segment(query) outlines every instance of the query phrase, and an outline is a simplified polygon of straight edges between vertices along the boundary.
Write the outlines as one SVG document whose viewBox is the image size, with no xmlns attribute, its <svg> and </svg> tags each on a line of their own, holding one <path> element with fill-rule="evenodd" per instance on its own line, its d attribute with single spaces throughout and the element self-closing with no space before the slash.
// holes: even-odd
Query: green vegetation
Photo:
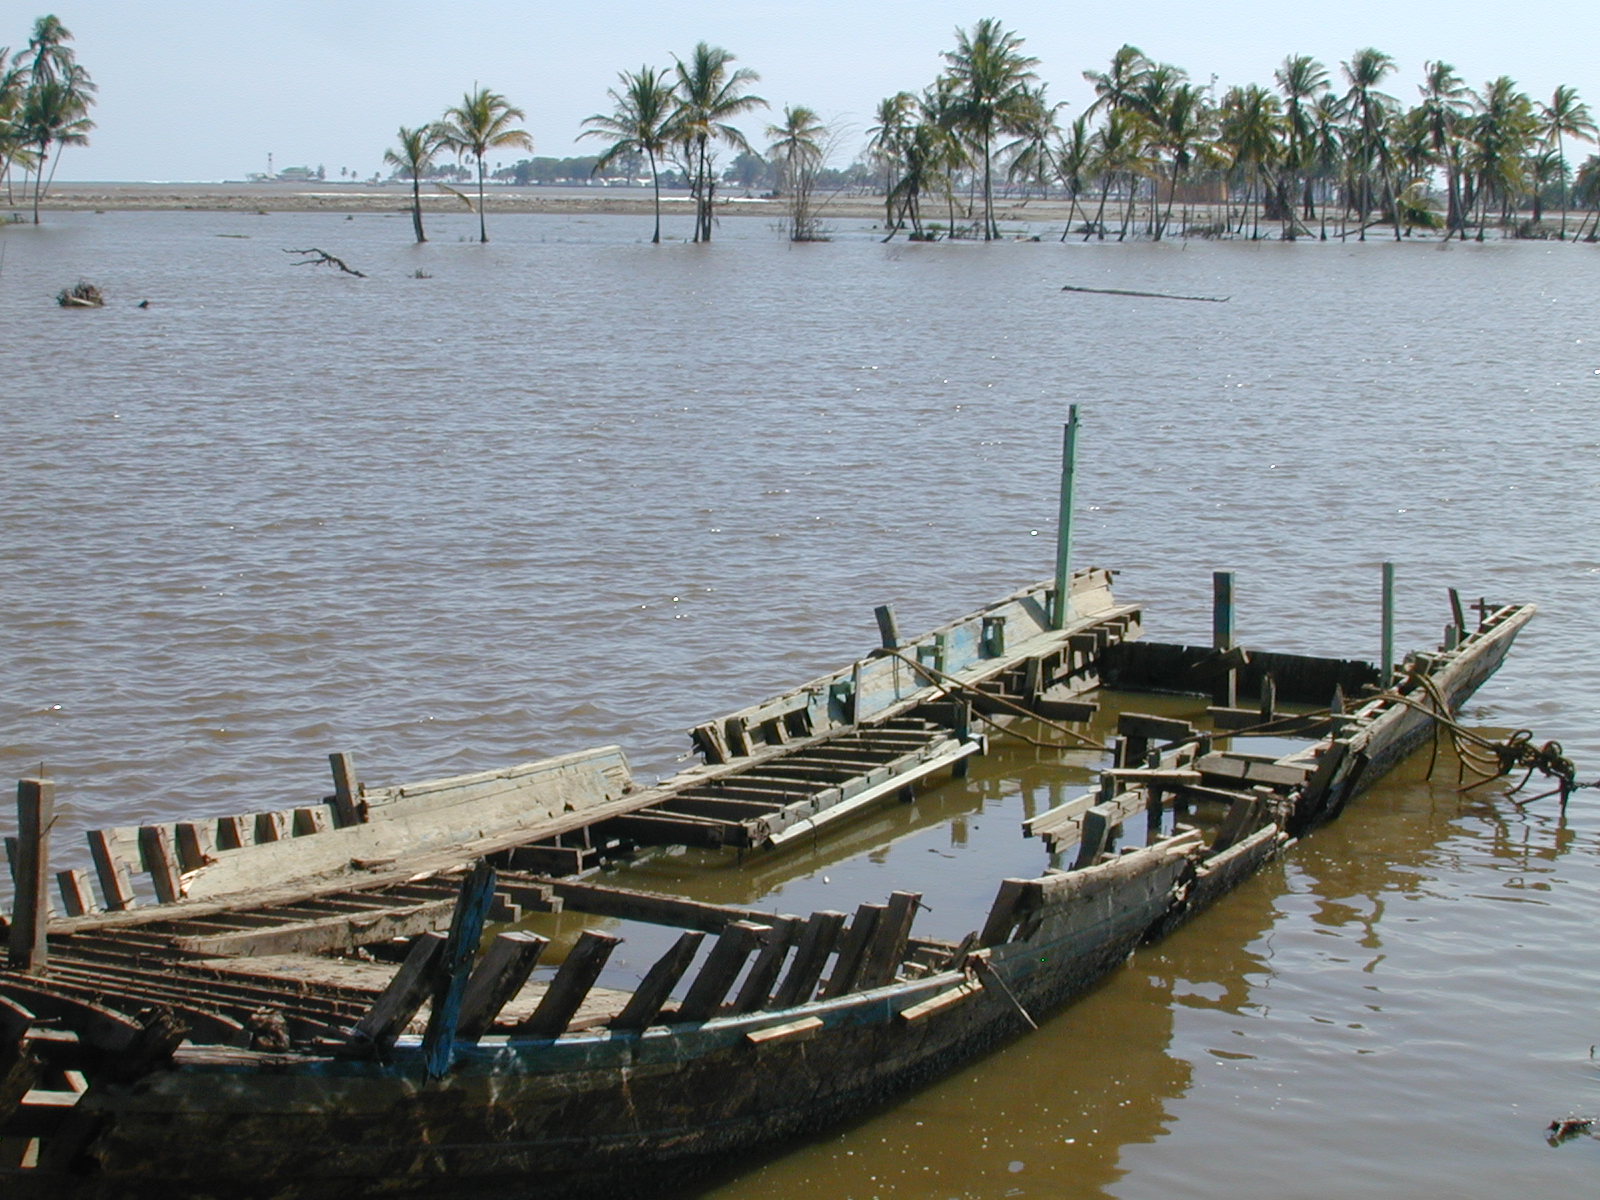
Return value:
<svg viewBox="0 0 1600 1200">
<path fill-rule="evenodd" d="M 814 111 L 804 106 L 785 107 L 782 124 L 767 126 L 767 136 L 774 139 L 770 152 L 779 169 L 779 189 L 786 201 L 788 213 L 786 224 L 790 239 L 797 242 L 823 240 L 813 200 L 818 174 L 825 158 L 829 131 Z"/>
<path fill-rule="evenodd" d="M 0 47 L 0 174 L 5 180 L 10 202 L 14 169 L 20 168 L 33 179 L 33 223 L 39 224 L 39 205 L 65 146 L 86 144 L 94 123 L 87 117 L 97 88 L 68 45 L 73 36 L 53 14 L 37 18 L 28 44 L 13 56 L 7 47 Z"/>
<path fill-rule="evenodd" d="M 476 159 L 478 186 L 478 214 L 480 218 L 480 243 L 487 243 L 484 204 L 485 156 L 490 148 L 513 146 L 532 150 L 532 138 L 522 129 L 515 127 L 514 122 L 526 118 L 523 110 L 512 106 L 502 95 L 481 87 L 465 95 L 461 104 L 446 110 L 443 121 L 434 127 L 439 146 Z"/>
<path fill-rule="evenodd" d="M 410 177 L 412 184 L 412 210 L 415 238 L 419 244 L 427 241 L 421 216 L 420 183 L 432 166 L 433 157 L 439 147 L 439 129 L 430 125 L 412 129 L 401 125 L 397 134 L 398 148 L 385 151 L 384 162 Z"/>
<path fill-rule="evenodd" d="M 621 88 L 607 91 L 615 106 L 612 115 L 598 114 L 585 119 L 583 137 L 608 137 L 612 144 L 595 162 L 591 173 L 598 173 L 622 156 L 643 154 L 647 157 L 654 189 L 655 228 L 652 243 L 660 243 L 660 178 L 658 161 L 668 150 L 670 123 L 674 114 L 674 92 L 663 73 L 645 65 L 636 73 L 623 72 L 620 76 Z"/>
</svg>

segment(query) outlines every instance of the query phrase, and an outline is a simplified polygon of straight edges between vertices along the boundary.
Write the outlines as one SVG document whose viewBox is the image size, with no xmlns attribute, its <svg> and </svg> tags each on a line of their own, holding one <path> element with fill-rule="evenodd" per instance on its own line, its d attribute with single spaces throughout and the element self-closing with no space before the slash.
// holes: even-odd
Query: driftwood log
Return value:
<svg viewBox="0 0 1600 1200">
<path fill-rule="evenodd" d="M 307 256 L 292 265 L 322 265 L 335 267 L 341 272 L 361 278 L 367 277 L 364 273 L 351 267 L 340 258 L 318 248 L 285 249 L 284 253 Z"/>
</svg>

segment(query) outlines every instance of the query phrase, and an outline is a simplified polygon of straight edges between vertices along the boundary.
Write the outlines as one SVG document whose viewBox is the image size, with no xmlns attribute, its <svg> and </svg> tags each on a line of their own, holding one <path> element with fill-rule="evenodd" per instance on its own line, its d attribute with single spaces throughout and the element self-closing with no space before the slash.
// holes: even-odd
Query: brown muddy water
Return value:
<svg viewBox="0 0 1600 1200">
<path fill-rule="evenodd" d="M 1585 780 L 1600 780 L 1600 330 L 1600 251 L 1553 244 L 879 245 L 867 227 L 840 222 L 832 243 L 790 248 L 762 220 L 727 220 L 713 246 L 648 245 L 642 218 L 499 217 L 486 247 L 467 243 L 470 215 L 435 220 L 431 245 L 410 247 L 406 215 L 80 214 L 0 230 L 0 546 L 0 764 L 13 777 L 48 769 L 65 806 L 55 841 L 71 862 L 86 827 L 282 805 L 326 793 L 326 753 L 348 749 L 369 783 L 413 780 L 620 741 L 645 779 L 674 771 L 691 725 L 811 678 L 874 645 L 873 605 L 892 601 L 906 630 L 932 626 L 1050 572 L 1061 421 L 1080 404 L 1078 561 L 1120 568 L 1119 594 L 1146 604 L 1150 637 L 1205 640 L 1211 569 L 1236 570 L 1243 643 L 1309 653 L 1375 656 L 1380 561 L 1399 564 L 1399 645 L 1434 643 L 1447 619 L 1446 587 L 1543 609 L 1466 719 L 1562 740 Z M 1600 1115 L 1599 790 L 1520 811 L 1500 789 L 1462 796 L 1418 761 L 1190 927 L 1150 949 L 1034 1036 L 861 1123 L 732 1172 L 704 1194 L 731 1197 L 1562 1197 L 1594 1193 L 1600 1140 L 1546 1144 L 1543 1127 L 1568 1113 Z M 1094 759 L 1000 739 L 972 774 L 785 855 L 743 865 L 662 855 L 623 873 L 648 885 L 804 911 L 918 889 L 931 905 L 918 930 L 955 936 L 976 924 L 999 876 L 1044 865 L 1018 822 L 1085 781 Z M 1226 305 L 1061 293 L 1063 284 L 1230 296 Z M 103 311 L 60 311 L 53 294 L 84 277 L 109 294 Z M 313 245 L 369 274 L 367 280 L 296 265 L 283 250 Z"/>
</svg>

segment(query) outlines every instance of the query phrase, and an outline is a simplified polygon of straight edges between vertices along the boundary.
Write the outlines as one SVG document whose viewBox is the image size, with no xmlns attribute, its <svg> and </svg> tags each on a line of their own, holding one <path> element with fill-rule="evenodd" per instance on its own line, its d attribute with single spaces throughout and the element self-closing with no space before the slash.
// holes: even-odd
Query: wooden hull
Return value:
<svg viewBox="0 0 1600 1200">
<path fill-rule="evenodd" d="M 449 1079 L 427 1083 L 417 1048 L 401 1046 L 389 1065 L 327 1059 L 286 1063 L 246 1052 L 181 1053 L 174 1068 L 124 1088 L 105 1088 L 85 1097 L 76 1119 L 99 1125 L 73 1175 L 37 1170 L 7 1180 L 7 1194 L 20 1196 L 309 1200 L 358 1196 L 611 1195 L 658 1191 L 664 1179 L 703 1173 L 730 1156 L 856 1116 L 966 1063 L 1082 993 L 1122 962 L 1170 908 L 1190 865 L 1185 848 L 1156 847 L 1107 863 L 1106 886 L 1075 893 L 1033 914 L 1029 935 L 999 948 L 976 975 L 956 971 L 772 1013 L 654 1029 L 642 1035 L 570 1035 L 551 1041 L 489 1043 L 463 1050 Z M 799 1031 L 762 1038 L 764 1032 L 800 1023 Z"/>
</svg>

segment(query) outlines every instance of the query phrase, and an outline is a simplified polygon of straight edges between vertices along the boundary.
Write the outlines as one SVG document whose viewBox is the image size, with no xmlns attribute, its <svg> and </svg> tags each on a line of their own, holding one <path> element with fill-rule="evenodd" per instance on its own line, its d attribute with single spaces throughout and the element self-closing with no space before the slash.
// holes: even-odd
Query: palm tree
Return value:
<svg viewBox="0 0 1600 1200">
<path fill-rule="evenodd" d="M 998 132 L 1019 133 L 1023 129 L 1032 101 L 1028 86 L 1037 78 L 1032 69 L 1039 61 L 1022 53 L 1023 39 L 1004 29 L 995 18 L 981 19 L 969 34 L 957 27 L 955 50 L 942 53 L 963 125 L 972 137 L 981 160 L 984 210 L 984 241 L 999 237 L 993 206 L 992 167 L 993 139 Z"/>
<path fill-rule="evenodd" d="M 1203 89 L 1196 84 L 1180 83 L 1171 90 L 1155 117 L 1155 143 L 1167 153 L 1170 175 L 1169 192 L 1165 212 L 1154 224 L 1154 239 L 1159 241 L 1170 222 L 1176 193 L 1184 176 L 1188 173 L 1196 158 L 1204 153 L 1212 128 L 1212 115 Z"/>
<path fill-rule="evenodd" d="M 482 87 L 464 95 L 462 104 L 447 109 L 443 120 L 437 127 L 439 145 L 464 157 L 470 155 L 477 161 L 480 227 L 480 243 L 487 243 L 484 203 L 485 156 L 490 148 L 515 147 L 531 151 L 533 144 L 531 137 L 513 123 L 526 118 L 525 111 L 511 105 L 504 96 Z"/>
<path fill-rule="evenodd" d="M 654 189 L 655 227 L 651 243 L 659 245 L 661 220 L 659 161 L 670 145 L 666 130 L 673 111 L 673 91 L 664 73 L 645 65 L 636 72 L 623 72 L 619 75 L 620 87 L 607 90 L 615 106 L 611 114 L 596 114 L 581 122 L 586 128 L 579 137 L 608 137 L 612 142 L 596 162 L 592 172 L 599 173 L 619 156 L 645 154 L 649 163 Z"/>
<path fill-rule="evenodd" d="M 1344 160 L 1343 150 L 1347 132 L 1343 123 L 1345 114 L 1343 101 L 1331 92 L 1325 92 L 1316 99 L 1311 111 L 1311 138 L 1309 166 L 1312 178 L 1322 182 L 1324 192 L 1319 225 L 1319 240 L 1327 241 L 1328 181 L 1337 178 Z M 1312 188 L 1308 179 L 1308 196 Z"/>
<path fill-rule="evenodd" d="M 65 44 L 74 38 L 55 15 L 46 15 L 36 19 L 32 35 L 25 49 L 15 57 L 18 62 L 31 59 L 28 70 L 30 79 L 35 83 L 61 78 L 70 73 L 74 63 L 74 52 Z"/>
<path fill-rule="evenodd" d="M 1104 241 L 1104 212 L 1111 187 L 1125 181 L 1129 190 L 1130 208 L 1133 191 L 1138 180 L 1151 169 L 1152 163 L 1148 153 L 1148 123 L 1128 108 L 1112 109 L 1096 136 L 1092 168 L 1101 180 L 1101 190 L 1095 218 L 1090 228 L 1085 230 L 1085 242 L 1093 232 Z M 1119 242 L 1125 238 L 1131 216 L 1125 207 Z"/>
<path fill-rule="evenodd" d="M 1241 233 L 1245 216 L 1254 212 L 1251 239 L 1259 238 L 1259 205 L 1252 210 L 1252 202 L 1265 174 L 1281 158 L 1284 120 L 1277 96 L 1261 86 L 1252 84 L 1230 88 L 1219 105 L 1219 144 L 1227 150 L 1235 168 L 1246 182 L 1245 203 L 1240 222 Z"/>
<path fill-rule="evenodd" d="M 46 186 L 45 167 L 49 162 L 51 179 L 61 151 L 66 145 L 85 145 L 94 124 L 87 115 L 94 87 L 80 67 L 73 66 L 65 76 L 33 81 L 26 95 L 20 119 L 21 135 L 24 141 L 33 147 L 34 192 L 33 205 L 33 224 L 40 224 L 39 205 Z M 53 161 L 50 151 L 53 145 L 57 150 Z"/>
<path fill-rule="evenodd" d="M 1026 101 L 1018 106 L 1018 137 L 1000 151 L 1003 158 L 1008 158 L 1007 182 L 1022 181 L 1025 189 L 1032 184 L 1038 184 L 1047 196 L 1049 184 L 1055 172 L 1053 148 L 1060 137 L 1058 117 L 1066 102 L 1050 103 L 1047 98 L 1047 85 L 1041 84 L 1038 89 L 1028 89 Z"/>
<path fill-rule="evenodd" d="M 1600 155 L 1592 155 L 1578 169 L 1571 197 L 1575 202 L 1592 210 L 1596 223 L 1596 229 L 1591 231 L 1588 240 L 1594 241 L 1600 230 Z M 1591 218 L 1591 213 L 1585 213 L 1574 236 L 1576 241 L 1583 237 L 1584 228 Z"/>
<path fill-rule="evenodd" d="M 1114 53 L 1109 71 L 1104 73 L 1084 71 L 1083 78 L 1093 86 L 1097 98 L 1085 113 L 1089 115 L 1102 108 L 1114 113 L 1128 106 L 1145 74 L 1151 69 L 1152 63 L 1139 48 L 1126 43 Z"/>
<path fill-rule="evenodd" d="M 1425 65 L 1425 79 L 1419 89 L 1424 99 L 1420 107 L 1433 154 L 1445 167 L 1447 196 L 1446 239 L 1458 229 L 1465 238 L 1465 218 L 1461 192 L 1462 158 L 1462 132 L 1469 90 L 1450 64 L 1432 60 Z"/>
<path fill-rule="evenodd" d="M 9 204 L 11 193 L 11 171 L 13 164 L 30 165 L 32 160 L 21 127 L 21 117 L 26 94 L 26 71 L 20 66 L 5 66 L 10 59 L 9 47 L 0 47 L 0 177 L 5 180 Z"/>
<path fill-rule="evenodd" d="M 1293 218 L 1294 203 L 1287 194 L 1289 183 L 1297 184 L 1301 214 L 1307 221 L 1315 215 L 1312 192 L 1310 166 L 1314 156 L 1314 98 L 1326 89 L 1329 79 L 1327 69 L 1310 55 L 1288 55 L 1274 74 L 1274 79 L 1283 95 L 1287 139 L 1284 158 L 1283 186 L 1280 192 L 1279 202 L 1289 214 L 1284 235 L 1292 240 L 1296 234 L 1296 223 Z"/>
<path fill-rule="evenodd" d="M 1365 240 L 1366 216 L 1373 206 L 1372 183 L 1373 171 L 1383 153 L 1382 141 L 1388 110 L 1396 101 L 1378 90 L 1378 85 L 1396 69 L 1395 60 L 1387 54 L 1370 47 L 1357 51 L 1350 61 L 1340 64 L 1349 88 L 1346 97 L 1346 105 L 1354 123 L 1350 146 L 1352 174 L 1356 190 L 1356 207 L 1361 225 L 1360 239 Z"/>
<path fill-rule="evenodd" d="M 1546 139 L 1554 143 L 1560 172 L 1562 218 L 1557 237 L 1564 239 L 1567 215 L 1567 172 L 1563 141 L 1563 136 L 1571 136 L 1580 140 L 1595 142 L 1598 131 L 1587 105 L 1580 101 L 1575 88 L 1563 85 L 1556 88 L 1550 103 L 1539 106 Z"/>
<path fill-rule="evenodd" d="M 1069 197 L 1069 215 L 1060 239 L 1063 243 L 1072 227 L 1072 215 L 1078 212 L 1078 197 L 1083 190 L 1089 166 L 1094 154 L 1094 139 L 1088 129 L 1087 114 L 1076 118 L 1057 146 L 1057 173 Z M 1087 213 L 1082 216 L 1087 221 Z"/>
<path fill-rule="evenodd" d="M 1478 238 L 1482 240 L 1490 201 L 1499 201 L 1501 224 L 1509 222 L 1514 199 L 1526 188 L 1528 155 L 1539 134 L 1539 125 L 1532 101 L 1517 89 L 1515 81 L 1505 75 L 1487 83 L 1483 91 L 1473 94 L 1477 110 L 1472 120 L 1471 164 L 1478 194 L 1479 221 Z"/>
<path fill-rule="evenodd" d="M 406 173 L 411 178 L 413 193 L 412 213 L 415 237 L 418 244 L 426 242 L 420 203 L 420 179 L 432 168 L 434 155 L 440 144 L 439 127 L 430 124 L 415 128 L 400 127 L 397 134 L 398 148 L 386 150 L 383 157 L 384 163 Z"/>
<path fill-rule="evenodd" d="M 886 197 L 893 187 L 896 174 L 903 160 L 903 145 L 915 123 L 913 114 L 917 99 L 910 92 L 903 91 L 880 101 L 875 112 L 876 124 L 868 129 L 869 139 L 865 149 L 866 157 L 884 170 L 884 193 Z"/>
<path fill-rule="evenodd" d="M 768 151 L 778 166 L 780 192 L 787 197 L 789 209 L 789 233 L 792 241 L 811 241 L 819 239 L 818 223 L 811 207 L 811 199 L 817 174 L 824 162 L 829 131 L 813 109 L 803 106 L 788 106 L 784 109 L 782 124 L 767 126 L 766 133 L 773 141 Z"/>
<path fill-rule="evenodd" d="M 748 68 L 728 69 L 736 57 L 727 50 L 700 41 L 687 62 L 676 59 L 675 111 L 667 127 L 668 137 L 683 147 L 697 206 L 694 242 L 710 241 L 714 214 L 714 145 L 721 140 L 737 151 L 749 151 L 748 141 L 740 131 L 728 123 L 733 117 L 768 104 L 763 98 L 747 94 L 744 89 L 759 80 L 759 75 Z"/>
</svg>

